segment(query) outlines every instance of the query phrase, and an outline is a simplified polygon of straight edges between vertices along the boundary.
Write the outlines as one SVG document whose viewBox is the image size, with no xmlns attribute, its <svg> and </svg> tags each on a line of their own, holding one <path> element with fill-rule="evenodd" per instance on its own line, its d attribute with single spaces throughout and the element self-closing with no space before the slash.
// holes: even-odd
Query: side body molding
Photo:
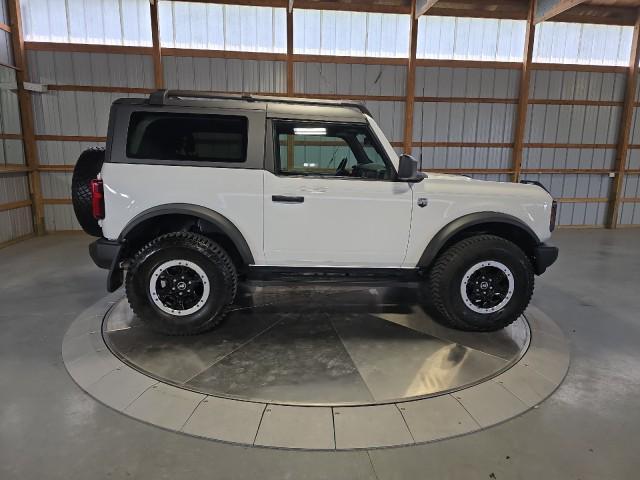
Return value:
<svg viewBox="0 0 640 480">
<path fill-rule="evenodd" d="M 483 224 L 504 224 L 516 227 L 523 231 L 531 240 L 532 244 L 537 245 L 541 243 L 539 238 L 535 232 L 527 225 L 516 217 L 510 215 L 497 212 L 479 212 L 466 215 L 454 220 L 441 229 L 432 239 L 425 249 L 418 263 L 417 267 L 428 267 L 434 260 L 445 244 L 455 235 L 470 227 Z"/>
<path fill-rule="evenodd" d="M 179 214 L 194 216 L 215 226 L 222 233 L 228 236 L 235 245 L 243 260 L 247 265 L 251 265 L 255 263 L 254 258 L 249 246 L 241 232 L 238 229 L 230 220 L 217 212 L 201 206 L 189 204 L 175 203 L 171 204 L 166 204 L 153 207 L 137 215 L 128 223 L 119 236 L 118 241 L 123 242 L 132 230 L 142 223 L 148 220 L 162 215 Z"/>
</svg>

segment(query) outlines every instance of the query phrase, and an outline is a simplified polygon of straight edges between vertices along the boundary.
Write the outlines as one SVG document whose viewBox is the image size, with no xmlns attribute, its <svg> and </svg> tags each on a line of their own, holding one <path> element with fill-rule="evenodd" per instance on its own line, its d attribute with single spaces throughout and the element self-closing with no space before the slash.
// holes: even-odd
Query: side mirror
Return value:
<svg viewBox="0 0 640 480">
<path fill-rule="evenodd" d="M 402 181 L 413 182 L 420 182 L 423 178 L 418 172 L 418 162 L 410 155 L 404 154 L 400 156 L 399 162 L 398 175 L 398 179 Z"/>
</svg>

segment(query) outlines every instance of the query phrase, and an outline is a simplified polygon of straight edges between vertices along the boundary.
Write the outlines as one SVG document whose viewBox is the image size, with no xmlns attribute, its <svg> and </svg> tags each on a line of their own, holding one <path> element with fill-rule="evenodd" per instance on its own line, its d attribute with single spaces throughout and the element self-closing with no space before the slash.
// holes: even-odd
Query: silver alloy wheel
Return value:
<svg viewBox="0 0 640 480">
<path fill-rule="evenodd" d="M 161 310 L 166 313 L 177 316 L 185 316 L 195 313 L 205 305 L 210 295 L 210 281 L 203 269 L 195 263 L 188 260 L 179 259 L 165 262 L 156 268 L 150 276 L 149 285 L 149 293 L 154 304 Z"/>
<path fill-rule="evenodd" d="M 480 314 L 488 314 L 496 312 L 506 306 L 513 296 L 514 290 L 514 278 L 512 272 L 503 263 L 495 261 L 483 261 L 472 266 L 463 276 L 460 288 L 462 299 L 466 306 L 471 310 Z"/>
</svg>

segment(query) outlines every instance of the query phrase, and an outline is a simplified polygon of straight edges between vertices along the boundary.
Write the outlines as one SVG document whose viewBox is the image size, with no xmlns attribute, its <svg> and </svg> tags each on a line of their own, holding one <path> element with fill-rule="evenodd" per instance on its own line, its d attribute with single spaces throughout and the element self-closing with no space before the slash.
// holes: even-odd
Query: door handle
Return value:
<svg viewBox="0 0 640 480">
<path fill-rule="evenodd" d="M 304 197 L 302 196 L 291 196 L 277 195 L 273 195 L 272 197 L 272 201 L 274 202 L 285 203 L 304 203 Z"/>
</svg>

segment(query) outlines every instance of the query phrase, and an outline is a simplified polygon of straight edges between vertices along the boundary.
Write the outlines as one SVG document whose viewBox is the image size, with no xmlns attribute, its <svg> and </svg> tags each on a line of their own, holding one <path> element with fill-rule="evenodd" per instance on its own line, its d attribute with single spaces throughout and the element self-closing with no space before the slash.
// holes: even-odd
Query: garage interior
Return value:
<svg viewBox="0 0 640 480">
<path fill-rule="evenodd" d="M 637 449 L 639 376 L 640 186 L 639 80 L 640 2 L 633 0 L 515 0 L 488 2 L 465 0 L 277 0 L 255 1 L 83 0 L 0 0 L 0 305 L 0 478 L 372 478 L 464 478 L 633 479 L 640 469 Z M 72 168 L 83 149 L 105 145 L 110 104 L 119 97 L 141 98 L 163 88 L 360 101 L 368 107 L 398 153 L 411 153 L 425 172 L 460 174 L 483 180 L 542 182 L 560 204 L 553 243 L 560 247 L 560 259 L 537 283 L 530 316 L 504 334 L 488 336 L 460 335 L 442 331 L 414 308 L 415 292 L 400 286 L 251 287 L 221 332 L 189 340 L 172 341 L 142 333 L 125 309 L 121 291 L 106 297 L 104 273 L 92 264 L 86 249 L 91 240 L 76 221 L 70 197 Z M 83 376 L 73 350 L 82 327 L 88 339 L 98 332 L 97 363 L 109 353 L 109 375 L 129 369 L 150 388 L 165 388 L 168 396 L 179 396 L 189 414 L 174 427 L 167 412 L 155 419 L 140 401 L 121 406 Z M 222 401 L 245 425 L 253 413 L 224 402 L 259 405 L 255 426 L 227 437 L 214 426 L 190 420 L 202 401 Z M 440 371 L 415 359 L 444 353 L 456 368 L 475 355 L 472 370 Z M 446 395 L 471 427 L 440 426 L 447 432 L 431 432 L 440 415 L 458 419 L 447 405 L 434 403 Z M 529 365 L 538 373 L 530 379 L 501 377 Z M 267 333 L 244 332 L 243 314 L 260 323 Z M 363 341 L 386 341 L 384 353 L 374 358 Z M 503 390 L 514 394 L 520 410 L 501 402 Z M 240 341 L 231 353 L 214 351 L 211 346 Z M 367 324 L 355 329 L 351 311 L 362 311 Z M 403 424 L 377 431 L 388 414 Z M 525 385 L 544 384 L 549 391 L 531 393 Z M 332 367 L 345 383 L 331 384 Z"/>
</svg>

